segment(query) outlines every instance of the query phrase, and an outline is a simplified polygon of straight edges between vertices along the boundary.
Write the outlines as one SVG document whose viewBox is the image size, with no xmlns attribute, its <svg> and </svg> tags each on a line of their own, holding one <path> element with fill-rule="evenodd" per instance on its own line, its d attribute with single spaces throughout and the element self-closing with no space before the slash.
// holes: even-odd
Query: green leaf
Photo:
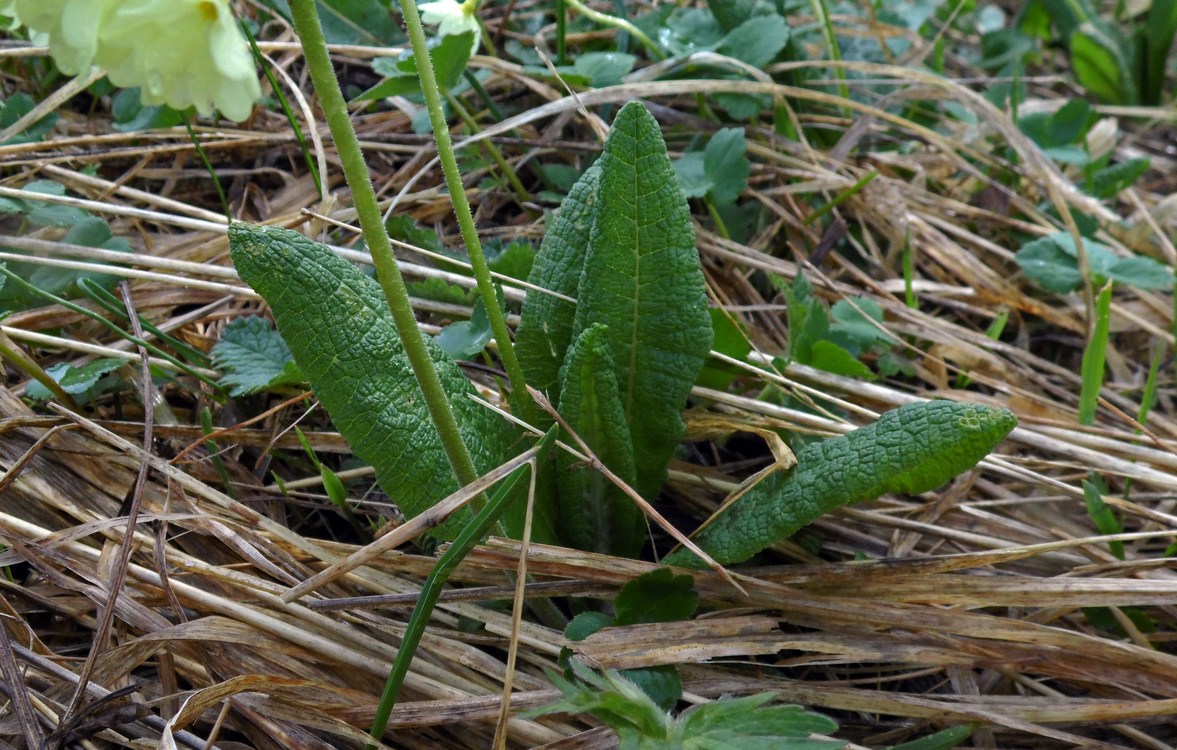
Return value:
<svg viewBox="0 0 1177 750">
<path fill-rule="evenodd" d="M 99 358 L 79 367 L 66 363 L 60 363 L 46 369 L 46 373 L 68 393 L 76 396 L 85 394 L 97 385 L 100 380 L 109 373 L 124 365 L 125 360 L 110 358 Z M 36 381 L 31 381 L 27 390 L 27 397 L 37 400 L 46 400 L 54 397 L 47 389 Z"/>
<path fill-rule="evenodd" d="M 717 46 L 716 51 L 744 62 L 756 68 L 763 68 L 776 57 L 789 41 L 790 30 L 784 18 L 776 13 L 751 17 L 726 34 Z"/>
<path fill-rule="evenodd" d="M 1043 149 L 1051 149 L 1075 143 L 1084 136 L 1098 117 L 1087 102 L 1081 99 L 1071 99 L 1054 113 L 1036 112 L 1019 117 L 1017 121 L 1018 128 Z"/>
<path fill-rule="evenodd" d="M 692 707 L 681 716 L 682 727 L 680 736 L 684 739 L 683 748 L 698 748 L 765 749 L 785 747 L 791 748 L 831 748 L 836 744 L 829 740 L 814 740 L 812 744 L 780 743 L 785 739 L 804 739 L 815 733 L 829 733 L 837 730 L 837 724 L 826 717 L 808 712 L 802 707 L 793 705 L 765 706 L 776 696 L 770 692 L 735 699 L 721 700 Z"/>
<path fill-rule="evenodd" d="M 734 202 L 747 186 L 750 164 L 746 156 L 746 143 L 743 130 L 739 128 L 726 128 L 718 131 L 711 137 L 704 151 L 704 171 L 711 185 L 710 192 L 712 197 L 717 203 L 726 204 Z"/>
<path fill-rule="evenodd" d="M 822 339 L 813 343 L 808 364 L 813 367 L 833 373 L 866 380 L 872 380 L 876 379 L 874 374 L 869 367 L 857 359 L 854 355 L 838 344 L 826 339 Z"/>
<path fill-rule="evenodd" d="M 520 280 L 526 280 L 530 274 L 536 255 L 536 250 L 528 240 L 518 239 L 504 245 L 495 238 L 484 245 L 484 251 L 487 257 L 488 266 L 491 271 Z"/>
<path fill-rule="evenodd" d="M 376 58 L 373 62 L 373 71 L 386 76 L 384 80 L 356 97 L 353 101 L 361 101 L 421 93 L 415 58 L 410 51 L 406 51 L 396 58 Z M 429 53 L 439 85 L 445 89 L 452 89 L 458 83 L 471 55 L 473 32 L 466 32 L 461 34 L 440 36 L 429 40 Z"/>
<path fill-rule="evenodd" d="M 619 626 L 648 623 L 681 621 L 690 619 L 697 609 L 699 598 L 694 588 L 694 579 L 688 575 L 678 575 L 666 568 L 660 568 L 626 583 L 615 600 L 616 619 L 615 624 Z"/>
<path fill-rule="evenodd" d="M 0 103 L 0 129 L 5 129 L 14 124 L 34 109 L 36 103 L 32 97 L 24 93 L 17 93 L 8 98 L 5 102 Z M 45 136 L 52 128 L 56 122 L 58 117 L 54 112 L 43 117 L 24 131 L 9 138 L 3 145 L 37 142 L 43 140 Z"/>
<path fill-rule="evenodd" d="M 655 703 L 661 709 L 668 712 L 672 710 L 682 696 L 683 690 L 682 680 L 676 665 L 658 665 L 658 666 L 625 670 L 620 673 L 623 678 L 633 683 Z"/>
<path fill-rule="evenodd" d="M 951 727 L 914 740 L 890 747 L 888 750 L 950 750 L 966 740 L 973 734 L 974 727 L 967 725 Z"/>
<path fill-rule="evenodd" d="M 268 301 L 283 337 L 319 399 L 358 456 L 373 466 L 381 486 L 409 518 L 418 515 L 458 488 L 378 284 L 325 247 L 297 233 L 274 227 L 256 227 L 237 223 L 229 227 L 231 255 L 239 275 Z M 425 341 L 477 469 L 482 474 L 505 461 L 515 432 L 507 423 L 469 398 L 475 389 L 458 368 L 434 343 Z M 459 511 L 430 532 L 436 539 L 452 538 L 473 515 L 469 510 Z M 516 535 L 521 531 L 525 508 L 515 503 L 504 522 L 509 533 Z M 533 538 L 553 540 L 552 531 L 541 523 Z"/>
<path fill-rule="evenodd" d="M 112 102 L 113 128 L 120 132 L 131 132 L 159 128 L 169 128 L 180 124 L 183 120 L 181 113 L 166 105 L 142 106 L 139 87 L 119 90 L 114 96 Z"/>
<path fill-rule="evenodd" d="M 588 611 L 576 615 L 565 628 L 564 635 L 569 641 L 576 642 L 582 641 L 600 630 L 613 624 L 613 618 L 605 613 L 593 611 Z"/>
<path fill-rule="evenodd" d="M 470 320 L 451 323 L 433 339 L 449 357 L 456 360 L 469 359 L 482 352 L 493 336 L 487 311 L 480 298 L 474 306 Z"/>
<path fill-rule="evenodd" d="M 628 74 L 633 68 L 636 62 L 636 56 L 621 52 L 588 52 L 578 56 L 575 62 L 574 68 L 576 72 L 586 77 L 591 81 L 591 85 L 598 88 L 620 84 L 622 77 Z"/>
<path fill-rule="evenodd" d="M 1141 83 L 1140 88 L 1141 104 L 1155 106 L 1161 104 L 1167 64 L 1174 39 L 1177 35 L 1177 3 L 1170 0 L 1152 0 L 1142 40 L 1143 47 L 1140 66 Z"/>
<path fill-rule="evenodd" d="M 596 212 L 601 173 L 599 163 L 589 168 L 577 181 L 550 222 L 528 278 L 529 283 L 571 298 L 576 298 Z M 559 298 L 530 290 L 521 312 L 521 319 L 516 334 L 516 354 L 528 383 L 549 396 L 558 407 L 557 385 L 559 369 L 572 340 L 576 306 Z"/>
<path fill-rule="evenodd" d="M 265 318 L 257 316 L 234 319 L 225 328 L 220 339 L 211 352 L 213 366 L 225 372 L 220 381 L 221 385 L 227 387 L 231 395 L 240 397 L 282 385 L 295 385 L 305 380 L 282 337 Z"/>
<path fill-rule="evenodd" d="M 712 182 L 706 172 L 703 152 L 692 151 L 673 161 L 673 166 L 678 183 L 686 198 L 700 198 L 706 195 L 712 186 Z"/>
<path fill-rule="evenodd" d="M 1100 534 L 1111 535 L 1122 533 L 1124 528 L 1112 508 L 1104 501 L 1100 488 L 1093 482 L 1084 479 L 1082 483 L 1084 494 L 1084 501 L 1088 513 Z M 1112 541 L 1108 543 L 1109 551 L 1120 560 L 1124 560 L 1124 549 L 1122 541 Z"/>
<path fill-rule="evenodd" d="M 1066 251 L 1055 239 L 1055 234 L 1026 243 L 1014 257 L 1026 276 L 1047 291 L 1063 294 L 1073 291 L 1082 285 L 1082 277 L 1078 270 L 1074 256 Z"/>
<path fill-rule="evenodd" d="M 724 31 L 730 31 L 746 21 L 751 17 L 756 5 L 756 0 L 708 0 L 708 7 L 717 21 Z"/>
<path fill-rule="evenodd" d="M 712 308 L 710 312 L 713 330 L 713 350 L 739 361 L 745 361 L 751 350 L 751 345 L 746 331 L 721 309 Z M 716 390 L 726 390 L 736 377 L 744 373 L 740 369 L 728 364 L 709 359 L 697 379 L 698 385 Z"/>
<path fill-rule="evenodd" d="M 1140 256 L 1134 256 L 1129 258 L 1120 258 L 1105 269 L 1107 277 L 1117 282 L 1131 285 L 1143 290 L 1171 290 L 1174 285 L 1174 274 L 1171 268 L 1151 258 Z"/>
<path fill-rule="evenodd" d="M 1087 192 L 1097 198 L 1106 199 L 1114 197 L 1133 184 L 1148 171 L 1151 165 L 1150 159 L 1143 157 L 1137 157 L 1100 169 L 1093 174 L 1086 188 Z"/>
<path fill-rule="evenodd" d="M 843 334 L 853 340 L 860 350 L 868 350 L 878 342 L 889 342 L 890 338 L 876 323 L 881 324 L 884 319 L 883 309 L 874 300 L 864 297 L 856 297 L 850 300 L 839 300 L 830 309 L 831 324 L 829 332 Z"/>
<path fill-rule="evenodd" d="M 616 373 L 609 346 L 607 326 L 595 324 L 582 331 L 569 350 L 560 374 L 560 412 L 571 428 L 612 472 L 632 486 L 635 479 L 634 451 L 621 400 Z M 634 558 L 640 550 L 646 533 L 645 517 L 630 498 L 599 471 L 583 464 L 571 455 L 562 452 L 556 457 L 561 539 L 580 549 Z"/>
<path fill-rule="evenodd" d="M 720 514 L 693 539 L 720 564 L 734 564 L 743 561 L 837 507 L 873 499 L 891 491 L 912 494 L 933 490 L 975 465 L 1016 426 L 1016 418 L 1008 410 L 946 401 L 912 403 L 884 413 L 877 422 L 845 435 L 806 445 L 795 451 L 797 463 L 793 469 L 768 476 Z M 682 548 L 665 558 L 664 564 L 697 567 L 703 564 L 694 554 Z"/>
<path fill-rule="evenodd" d="M 703 278 L 688 207 L 675 178 L 657 122 L 639 102 L 630 102 L 617 115 L 601 156 L 601 183 L 597 212 L 578 292 L 574 326 L 577 334 L 597 322 L 608 325 L 608 336 L 626 421 L 633 441 L 638 490 L 645 498 L 655 497 L 666 477 L 666 466 L 684 431 L 681 412 L 710 346 L 712 335 Z"/>
<path fill-rule="evenodd" d="M 1126 54 L 1127 40 L 1122 34 L 1117 34 L 1107 25 L 1088 22 L 1080 26 L 1069 38 L 1072 67 L 1077 81 L 1093 95 L 1105 102 L 1116 104 L 1135 104 L 1139 100 L 1129 63 L 1130 55 Z"/>
<path fill-rule="evenodd" d="M 1077 252 L 1073 238 L 1067 232 L 1059 232 L 1028 243 L 1016 254 L 1015 258 L 1027 276 L 1050 292 L 1065 293 L 1078 289 L 1082 280 L 1078 269 Z M 1174 285 L 1174 274 L 1170 268 L 1152 259 L 1141 256 L 1119 257 L 1108 246 L 1089 239 L 1084 239 L 1090 269 L 1097 276 L 1146 289 L 1171 289 Z"/>
<path fill-rule="evenodd" d="M 811 364 L 814 344 L 825 336 L 829 328 L 829 320 L 828 313 L 821 300 L 812 294 L 812 286 L 802 273 L 798 273 L 791 285 L 786 285 L 784 281 L 777 276 L 769 279 L 786 295 L 789 338 L 787 352 L 788 358 L 801 364 Z"/>
</svg>

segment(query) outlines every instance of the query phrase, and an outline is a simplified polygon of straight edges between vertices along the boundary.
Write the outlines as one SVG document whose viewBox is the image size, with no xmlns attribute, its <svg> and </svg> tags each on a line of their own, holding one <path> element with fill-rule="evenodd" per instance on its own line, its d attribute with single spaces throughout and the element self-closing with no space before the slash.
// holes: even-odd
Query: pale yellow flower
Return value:
<svg viewBox="0 0 1177 750">
<path fill-rule="evenodd" d="M 479 49 L 481 38 L 480 28 L 476 15 L 478 0 L 466 0 L 460 3 L 455 0 L 438 0 L 417 5 L 423 24 L 437 24 L 439 36 L 459 35 L 472 30 L 474 37 L 471 54 L 475 54 Z"/>
<path fill-rule="evenodd" d="M 142 102 L 147 105 L 167 104 L 179 110 L 193 105 L 202 115 L 210 115 L 214 107 L 233 120 L 247 119 L 260 92 L 256 69 L 247 44 L 233 16 L 227 0 L 15 0 L 20 19 L 31 28 L 48 33 L 51 54 L 61 71 L 77 76 L 95 65 L 105 70 L 113 84 L 122 87 L 139 87 Z"/>
</svg>

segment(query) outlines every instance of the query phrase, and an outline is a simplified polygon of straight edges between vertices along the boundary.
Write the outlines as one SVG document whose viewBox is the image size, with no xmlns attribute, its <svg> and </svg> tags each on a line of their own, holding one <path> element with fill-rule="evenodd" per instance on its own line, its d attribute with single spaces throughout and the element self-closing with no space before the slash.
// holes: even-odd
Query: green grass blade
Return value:
<svg viewBox="0 0 1177 750">
<path fill-rule="evenodd" d="M 553 427 L 532 450 L 535 454 L 533 463 L 520 467 L 503 482 L 480 512 L 464 526 L 423 583 L 418 601 L 411 615 L 379 703 L 370 734 L 377 741 L 382 736 L 416 651 L 445 582 L 451 573 L 470 551 L 491 529 L 513 501 L 521 498 L 518 489 L 526 471 L 545 461 L 555 441 L 558 428 Z"/>
<path fill-rule="evenodd" d="M 1112 287 L 1112 283 L 1108 282 L 1101 289 L 1095 301 L 1095 324 L 1082 359 L 1081 370 L 1081 387 L 1079 407 L 1079 424 L 1084 425 L 1093 425 L 1103 379 L 1108 341 Z"/>
</svg>

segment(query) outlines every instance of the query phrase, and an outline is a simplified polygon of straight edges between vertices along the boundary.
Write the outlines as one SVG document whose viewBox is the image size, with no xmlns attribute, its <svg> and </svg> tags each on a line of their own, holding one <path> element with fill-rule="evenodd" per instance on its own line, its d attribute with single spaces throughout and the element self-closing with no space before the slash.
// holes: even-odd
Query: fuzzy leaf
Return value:
<svg viewBox="0 0 1177 750">
<path fill-rule="evenodd" d="M 686 200 L 679 188 L 657 122 L 639 102 L 629 103 L 617 114 L 601 158 L 599 205 L 577 296 L 574 329 L 578 334 L 594 323 L 605 323 L 625 416 L 633 442 L 638 491 L 646 498 L 654 498 L 666 478 L 667 464 L 685 429 L 680 414 L 710 346 L 712 334 L 701 268 Z"/>
<path fill-rule="evenodd" d="M 378 284 L 325 247 L 291 230 L 235 224 L 229 228 L 231 254 L 239 275 L 267 300 L 287 344 L 320 400 L 357 455 L 375 468 L 379 484 L 408 517 L 415 517 L 458 488 Z M 432 341 L 425 341 L 478 472 L 486 472 L 506 460 L 515 432 L 502 419 L 467 398 L 475 390 L 459 368 Z M 452 538 L 473 515 L 464 509 L 431 532 L 438 539 Z M 509 533 L 518 534 L 522 528 L 523 504 L 516 504 L 505 521 Z M 552 540 L 552 531 L 541 522 L 534 538 Z"/>
<path fill-rule="evenodd" d="M 589 446 L 601 461 L 623 480 L 632 485 L 635 477 L 633 448 L 620 397 L 605 325 L 595 324 L 581 333 L 571 347 L 560 373 L 560 411 L 571 427 Z M 629 497 L 597 470 L 580 464 L 579 460 L 561 451 L 557 459 L 561 535 L 565 541 L 580 549 L 630 557 L 636 556 L 642 545 L 646 528 L 644 516 Z"/>
<path fill-rule="evenodd" d="M 919 493 L 937 488 L 983 459 L 1016 425 L 1016 418 L 1008 410 L 948 401 L 932 401 L 909 404 L 884 413 L 877 422 L 844 435 L 809 444 L 796 451 L 796 466 L 788 471 L 772 474 L 739 498 L 693 539 L 720 564 L 739 563 L 777 541 L 788 537 L 823 514 L 841 506 L 876 498 L 888 492 Z M 701 561 L 683 548 L 665 558 L 666 565 L 700 566 Z"/>
<path fill-rule="evenodd" d="M 531 284 L 574 298 L 577 294 L 595 214 L 600 184 L 600 167 L 594 163 L 575 183 L 548 226 L 528 279 Z M 566 352 L 572 341 L 576 306 L 570 303 L 532 290 L 526 297 L 516 335 L 516 354 L 529 385 L 556 399 L 558 374 Z"/>
</svg>

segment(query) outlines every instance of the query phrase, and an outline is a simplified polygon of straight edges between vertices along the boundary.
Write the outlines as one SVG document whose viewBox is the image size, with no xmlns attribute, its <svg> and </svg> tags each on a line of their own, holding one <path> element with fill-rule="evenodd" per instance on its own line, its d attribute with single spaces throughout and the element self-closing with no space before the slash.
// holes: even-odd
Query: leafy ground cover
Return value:
<svg viewBox="0 0 1177 750">
<path fill-rule="evenodd" d="M 1173 119 L 1172 96 L 1170 3 L 1113 12 L 1080 4 L 820 3 L 561 4 L 482 5 L 480 46 L 469 31 L 439 38 L 433 50 L 474 218 L 530 383 L 542 386 L 591 448 L 628 446 L 600 456 L 685 534 L 741 492 L 761 503 L 787 475 L 805 478 L 797 500 L 834 509 L 848 480 L 813 468 L 823 438 L 873 423 L 880 413 L 936 397 L 967 402 L 1020 424 L 988 459 L 936 456 L 960 477 L 930 491 L 927 467 L 860 476 L 875 501 L 837 509 L 724 575 L 659 568 L 677 543 L 580 459 L 555 459 L 559 497 L 598 497 L 571 534 L 586 551 L 560 546 L 560 522 L 539 514 L 531 542 L 520 542 L 523 503 L 481 543 L 442 525 L 406 544 L 431 519 L 420 499 L 452 490 L 408 391 L 381 392 L 359 377 L 340 405 L 305 386 L 346 361 L 313 361 L 318 339 L 343 338 L 368 311 L 369 264 L 283 2 L 251 4 L 244 15 L 273 76 L 249 120 L 236 126 L 150 105 L 100 79 L 72 83 L 18 32 L 4 51 L 0 203 L 3 221 L 0 345 L 8 370 L 0 401 L 0 600 L 5 742 L 108 746 L 363 746 L 401 640 L 421 638 L 382 737 L 388 747 L 1000 747 L 1170 747 L 1174 742 L 1173 490 L 1174 203 Z M 485 297 L 475 294 L 397 15 L 374 1 L 320 4 L 331 49 L 422 327 L 481 447 L 476 468 L 510 477 L 486 508 L 525 488 L 523 462 L 553 452 L 550 439 L 505 450 L 516 430 L 482 404 L 528 415 L 500 368 Z M 581 243 L 634 206 L 627 179 L 655 206 L 669 182 L 687 203 L 698 263 L 683 232 L 635 221 L 630 244 L 666 243 L 666 279 L 624 274 L 626 259 L 600 254 L 569 270 L 539 251 L 545 242 Z M 246 267 L 225 218 L 290 229 L 337 250 L 336 277 Z M 625 326 L 657 313 L 659 294 L 692 309 L 626 349 Z M 656 359 L 657 343 L 684 352 L 669 377 L 646 383 L 616 359 Z M 392 336 L 374 316 L 362 367 L 396 370 Z M 328 325 L 298 331 L 284 323 L 282 295 L 320 306 Z M 640 137 L 622 148 L 605 139 L 639 120 L 656 125 L 670 163 Z M 382 453 L 370 417 L 390 403 L 405 447 Z M 878 444 L 872 426 L 836 443 L 835 459 L 851 464 Z M 670 397 L 690 389 L 686 409 L 631 405 L 630 393 Z M 438 602 L 424 629 L 408 615 L 420 597 Z M 616 301 L 641 299 L 653 310 L 628 319 Z M 127 513 L 138 516 L 133 550 L 122 546 Z M 565 296 L 537 297 L 536 279 Z M 637 173 L 620 179 L 610 158 Z"/>
</svg>

